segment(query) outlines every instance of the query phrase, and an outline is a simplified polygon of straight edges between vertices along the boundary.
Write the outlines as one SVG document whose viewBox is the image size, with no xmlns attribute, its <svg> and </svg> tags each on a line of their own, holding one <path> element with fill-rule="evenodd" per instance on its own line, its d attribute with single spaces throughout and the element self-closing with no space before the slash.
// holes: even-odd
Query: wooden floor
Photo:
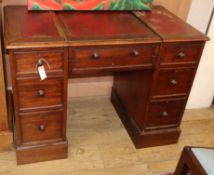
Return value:
<svg viewBox="0 0 214 175">
<path fill-rule="evenodd" d="M 0 175 L 148 175 L 159 174 L 163 172 L 169 172 L 174 170 L 183 147 L 187 145 L 214 147 L 214 108 L 194 110 L 186 110 L 182 125 L 182 132 L 179 143 L 174 145 L 142 149 L 136 150 L 133 145 L 114 109 L 107 97 L 83 98 L 69 100 L 68 134 L 69 146 L 69 157 L 68 159 L 45 162 L 33 164 L 17 166 L 15 158 L 15 151 L 0 153 Z"/>
</svg>

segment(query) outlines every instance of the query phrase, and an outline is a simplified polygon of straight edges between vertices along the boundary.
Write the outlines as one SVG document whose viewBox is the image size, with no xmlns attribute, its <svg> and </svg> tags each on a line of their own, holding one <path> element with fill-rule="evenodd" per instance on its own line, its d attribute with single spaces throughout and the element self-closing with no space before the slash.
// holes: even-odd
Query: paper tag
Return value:
<svg viewBox="0 0 214 175">
<path fill-rule="evenodd" d="M 38 72 L 41 80 L 45 80 L 47 77 L 47 76 L 44 66 L 38 66 Z"/>
</svg>

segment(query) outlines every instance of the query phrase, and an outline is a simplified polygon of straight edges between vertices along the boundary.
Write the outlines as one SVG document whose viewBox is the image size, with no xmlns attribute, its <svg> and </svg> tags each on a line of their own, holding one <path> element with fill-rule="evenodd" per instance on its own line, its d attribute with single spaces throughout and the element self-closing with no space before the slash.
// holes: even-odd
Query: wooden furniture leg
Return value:
<svg viewBox="0 0 214 175">
<path fill-rule="evenodd" d="M 197 159 L 194 154 L 191 150 L 191 147 L 185 147 L 182 153 L 178 164 L 175 171 L 174 175 L 207 175 L 207 174 Z"/>
<path fill-rule="evenodd" d="M 2 40 L 1 33 L 2 35 L 1 28 L 2 30 L 1 23 L 2 25 L 1 18 L 1 9 L 0 12 L 0 40 L 1 38 L 0 47 L 0 151 L 10 150 L 12 148 L 12 144 L 13 140 L 12 137 L 12 133 L 9 126 L 8 119 L 7 109 L 6 98 L 5 84 L 3 64 L 3 57 L 4 59 L 2 52 L 2 46 L 1 44 Z M 0 3 L 0 10 L 1 8 L 1 1 Z"/>
</svg>

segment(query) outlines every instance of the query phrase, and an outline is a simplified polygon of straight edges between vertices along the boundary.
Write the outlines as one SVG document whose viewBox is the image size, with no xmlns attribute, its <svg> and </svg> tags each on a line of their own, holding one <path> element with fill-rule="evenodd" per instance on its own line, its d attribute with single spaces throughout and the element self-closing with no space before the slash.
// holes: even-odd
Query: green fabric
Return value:
<svg viewBox="0 0 214 175">
<path fill-rule="evenodd" d="M 151 10 L 153 6 L 153 0 L 63 0 L 65 1 L 59 0 L 28 0 L 28 9 L 31 10 Z"/>
</svg>

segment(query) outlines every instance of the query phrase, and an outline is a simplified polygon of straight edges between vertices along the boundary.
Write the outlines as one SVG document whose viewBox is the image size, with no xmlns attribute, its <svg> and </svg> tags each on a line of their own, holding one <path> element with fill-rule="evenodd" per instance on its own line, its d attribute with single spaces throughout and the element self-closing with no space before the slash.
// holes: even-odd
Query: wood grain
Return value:
<svg viewBox="0 0 214 175">
<path fill-rule="evenodd" d="M 1 131 L 0 134 L 0 152 L 8 151 L 12 151 L 11 150 L 13 146 L 13 133 L 10 131 Z"/>
<path fill-rule="evenodd" d="M 114 82 L 111 80 L 107 80 L 101 83 L 98 83 L 104 79 L 104 77 L 97 77 L 93 79 L 93 82 L 90 82 L 87 86 L 86 83 L 88 83 L 87 80 L 83 79 L 79 79 L 73 83 L 71 85 L 70 83 L 69 91 L 75 90 L 78 93 L 71 92 L 70 94 L 69 92 L 69 97 L 74 97 L 93 96 L 109 96 L 109 95 L 111 91 L 111 87 L 110 85 Z M 192 0 L 155 0 L 154 2 L 155 4 L 162 5 L 168 9 L 173 13 L 176 15 L 178 15 L 181 19 L 186 20 L 190 7 Z M 100 85 L 102 88 L 102 90 L 100 92 L 95 89 L 100 89 Z M 75 89 L 70 87 L 73 86 L 75 87 Z"/>
<path fill-rule="evenodd" d="M 1 108 L 0 113 L 0 131 L 7 131 L 8 129 L 8 122 L 7 115 L 6 98 L 5 83 L 4 74 L 3 61 L 2 50 L 2 46 L 0 41 L 0 104 Z M 1 34 L 1 30 L 0 28 L 0 32 Z M 0 40 L 2 38 L 1 36 Z M 0 22 L 1 23 L 1 19 Z M 0 26 L 1 28 L 1 25 Z"/>
<path fill-rule="evenodd" d="M 189 63 L 187 64 L 193 65 L 197 64 L 198 58 L 200 58 L 200 54 L 202 49 L 203 49 L 203 44 L 197 44 L 199 43 L 193 44 L 189 43 L 191 44 L 186 43 L 184 46 L 184 44 L 180 45 L 177 44 L 173 45 L 172 44 L 168 46 L 167 43 L 164 47 L 163 45 L 163 54 L 160 61 L 161 66 L 167 66 L 168 64 L 181 65 Z"/>
<path fill-rule="evenodd" d="M 58 139 L 62 139 L 62 126 L 63 122 L 62 121 L 63 116 L 63 112 L 62 110 L 60 111 L 56 111 L 49 113 L 31 114 L 27 114 L 23 115 L 20 117 L 21 119 L 22 138 L 23 144 L 32 144 L 36 141 L 41 143 L 48 140 L 52 141 Z"/>
<path fill-rule="evenodd" d="M 69 147 L 69 152 L 68 159 L 44 162 L 40 163 L 18 166 L 16 165 L 15 150 L 9 151 L 11 152 L 0 153 L 0 175 L 36 175 L 40 174 L 53 175 L 66 175 L 70 174 L 75 175 L 147 175 L 161 174 L 165 172 L 173 172 L 175 169 L 179 159 L 182 150 L 185 145 L 214 147 L 214 134 L 213 130 L 214 122 L 214 108 L 191 110 L 187 110 L 185 113 L 182 124 L 182 132 L 179 144 L 136 150 L 132 144 L 126 132 L 107 97 L 98 97 L 94 98 L 86 97 L 81 98 L 70 98 L 68 103 L 69 109 L 68 121 L 69 121 L 68 129 Z"/>
<path fill-rule="evenodd" d="M 83 79 L 79 79 L 71 84 L 75 87 L 75 89 L 70 87 L 72 86 L 70 84 L 69 89 L 69 90 L 71 93 L 69 93 L 69 97 L 91 96 L 106 96 L 106 95 L 110 96 L 112 80 L 107 80 L 103 81 L 104 77 L 95 77 L 97 78 L 93 78 L 93 82 L 90 82 L 87 86 L 86 83 L 88 83 L 87 80 Z M 154 0 L 154 3 L 157 4 L 162 5 L 168 9 L 176 15 L 177 15 L 183 19 L 184 20 L 186 20 L 189 10 L 192 0 Z M 25 5 L 27 2 L 27 0 L 22 0 L 16 1 L 18 0 L 3 0 L 3 5 Z M 99 89 L 102 88 L 101 92 L 100 92 L 95 89 Z M 71 92 L 71 91 L 75 90 L 75 92 Z M 112 79 L 112 78 L 113 77 L 109 78 Z M 104 82 L 99 82 L 102 81 Z"/>
<path fill-rule="evenodd" d="M 2 59 L 3 61 L 1 50 L 1 48 L 0 49 L 0 104 L 1 108 L 0 113 L 0 131 L 7 131 L 8 129 L 8 125 L 7 112 L 6 101 L 6 97 L 5 84 L 3 64 Z M 0 46 L 1 47 L 1 45 Z"/>
<path fill-rule="evenodd" d="M 195 69 L 194 68 L 172 68 L 160 69 L 158 73 L 158 76 L 156 80 L 156 86 L 154 87 L 153 98 L 157 98 L 170 96 L 187 96 L 190 88 L 191 86 L 191 82 L 194 76 Z"/>
<path fill-rule="evenodd" d="M 133 13 L 140 19 L 145 23 L 157 34 L 161 37 L 164 42 L 171 42 L 188 41 L 205 41 L 210 39 L 207 37 L 202 33 L 187 23 L 186 23 L 168 10 L 162 6 L 155 6 L 152 12 L 138 11 L 134 11 Z M 164 20 L 164 26 L 163 24 L 162 26 L 163 22 Z"/>
<path fill-rule="evenodd" d="M 70 48 L 69 61 L 69 76 L 71 77 L 75 74 L 85 74 L 86 76 L 91 73 L 108 73 L 110 74 L 114 72 L 114 70 L 123 70 L 127 69 L 132 70 L 144 68 L 149 67 L 153 67 L 158 52 L 159 46 L 158 44 L 142 44 L 136 45 L 128 45 L 118 46 L 112 45 L 108 46 L 86 47 L 78 47 L 74 48 L 74 47 Z"/>
<path fill-rule="evenodd" d="M 5 82 L 4 76 L 3 61 L 2 53 L 2 49 L 1 40 L 0 42 L 0 104 L 1 108 L 0 113 L 0 151 L 6 151 L 11 150 L 12 146 L 13 139 L 12 132 L 9 130 L 12 128 L 9 128 L 8 119 L 7 109 L 6 102 Z M 1 10 L 2 4 L 0 0 L 0 35 L 1 33 L 1 24 L 2 26 L 1 17 Z M 0 39 L 2 38 L 1 36 Z"/>
<path fill-rule="evenodd" d="M 38 160 L 30 155 L 36 153 L 38 148 L 44 150 L 49 148 L 50 144 L 56 144 L 62 141 L 66 141 L 67 85 L 69 68 L 69 77 L 76 76 L 89 76 L 95 74 L 100 75 L 111 73 L 115 75 L 114 83 L 111 100 L 118 114 L 126 128 L 136 148 L 152 147 L 177 143 L 181 132 L 180 123 L 201 54 L 204 43 L 208 38 L 161 6 L 155 6 L 152 12 L 91 12 L 42 12 L 28 13 L 25 6 L 8 6 L 5 10 L 5 47 L 10 55 L 10 67 L 12 71 L 12 79 L 16 126 L 15 131 L 17 158 L 18 164 L 47 160 L 61 156 L 54 152 Z M 50 64 L 58 69 L 41 82 L 37 73 L 33 73 L 33 67 L 37 68 L 41 63 L 37 62 L 37 57 L 52 57 L 52 46 L 63 50 L 62 57 L 58 54 L 59 62 L 49 59 Z M 178 56 L 184 58 L 187 54 L 188 58 L 195 59 L 196 64 L 190 66 L 188 59 L 184 60 L 184 64 L 175 66 L 171 60 L 167 66 L 161 67 L 160 62 L 161 58 L 173 59 Z M 63 115 L 51 115 L 47 118 L 47 112 L 59 109 L 63 110 Z M 192 48 L 197 44 L 201 45 L 200 49 L 186 49 L 186 42 Z M 24 62 L 23 51 L 28 53 L 35 52 L 34 56 L 27 54 L 28 60 Z M 33 75 L 30 76 L 18 67 L 26 64 L 25 70 Z M 43 50 L 47 50 L 47 56 L 42 55 Z M 46 31 L 46 28 L 53 28 L 53 31 Z M 84 18 L 84 23 L 76 22 Z M 46 26 L 42 24 L 50 18 Z M 23 114 L 30 116 L 23 118 Z M 40 115 L 33 115 L 40 112 Z M 129 44 L 126 42 L 134 42 Z M 127 23 L 130 23 L 128 28 Z"/>
<path fill-rule="evenodd" d="M 186 146 L 188 147 L 184 147 L 179 161 L 174 174 L 176 175 L 191 174 L 204 175 L 208 175 L 203 166 L 199 161 L 196 156 L 192 150 L 192 149 L 196 147 L 190 147 Z M 210 150 L 211 154 L 213 150 Z M 197 146 L 196 149 L 198 148 Z"/>
<path fill-rule="evenodd" d="M 23 76 L 23 74 L 36 74 L 36 72 L 35 68 L 43 65 L 48 75 L 50 74 L 57 73 L 62 74 L 63 72 L 63 58 L 64 54 L 63 49 L 57 50 L 58 49 L 55 49 L 51 50 L 35 50 L 31 52 L 24 51 L 20 52 L 16 52 L 15 57 L 16 62 L 16 66 L 17 74 L 19 74 L 19 76 Z"/>
</svg>

